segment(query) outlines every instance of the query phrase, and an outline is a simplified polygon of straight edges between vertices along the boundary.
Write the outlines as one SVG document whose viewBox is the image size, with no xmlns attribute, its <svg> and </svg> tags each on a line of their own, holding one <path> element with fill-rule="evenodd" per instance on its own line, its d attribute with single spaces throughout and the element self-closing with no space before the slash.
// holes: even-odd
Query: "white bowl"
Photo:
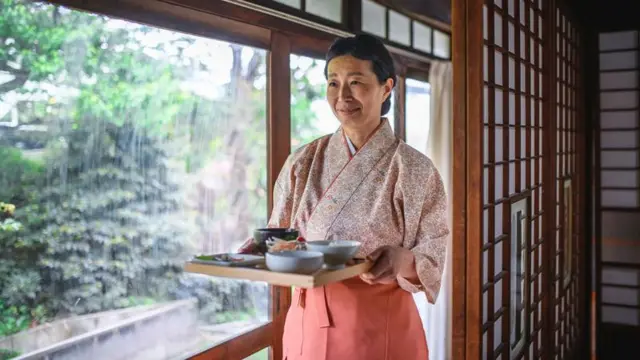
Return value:
<svg viewBox="0 0 640 360">
<path fill-rule="evenodd" d="M 347 262 L 353 258 L 360 248 L 361 243 L 357 241 L 343 240 L 324 240 L 320 241 L 308 241 L 306 245 L 309 251 L 319 252 L 324 254 L 324 261 L 328 269 L 336 269 L 343 268 Z"/>
<path fill-rule="evenodd" d="M 324 261 L 322 252 L 306 251 L 282 251 L 284 252 L 266 253 L 266 265 L 269 270 L 276 272 L 307 274 L 313 273 L 322 268 Z"/>
</svg>

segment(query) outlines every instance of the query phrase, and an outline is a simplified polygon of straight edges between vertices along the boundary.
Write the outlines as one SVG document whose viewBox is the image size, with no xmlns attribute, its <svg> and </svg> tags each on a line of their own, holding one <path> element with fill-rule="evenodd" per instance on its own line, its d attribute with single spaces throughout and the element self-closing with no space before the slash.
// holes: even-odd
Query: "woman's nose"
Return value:
<svg viewBox="0 0 640 360">
<path fill-rule="evenodd" d="M 342 85 L 339 90 L 339 98 L 342 99 L 340 100 L 351 99 L 352 95 L 351 91 L 348 85 L 344 84 L 346 85 Z"/>
</svg>

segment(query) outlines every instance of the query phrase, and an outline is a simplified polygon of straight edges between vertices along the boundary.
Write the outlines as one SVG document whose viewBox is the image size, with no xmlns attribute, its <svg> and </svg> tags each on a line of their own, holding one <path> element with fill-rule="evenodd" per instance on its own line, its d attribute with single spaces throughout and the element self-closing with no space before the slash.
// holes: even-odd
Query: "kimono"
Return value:
<svg viewBox="0 0 640 360">
<path fill-rule="evenodd" d="M 292 304 L 287 314 L 283 338 L 284 360 L 401 360 L 428 359 L 428 351 L 423 326 L 411 293 L 423 291 L 432 304 L 437 298 L 444 264 L 448 231 L 446 219 L 446 197 L 441 177 L 433 164 L 427 157 L 396 138 L 387 120 L 382 118 L 381 124 L 358 151 L 352 155 L 342 128 L 303 147 L 289 156 L 276 182 L 274 190 L 274 208 L 268 226 L 296 228 L 307 241 L 337 239 L 356 240 L 362 243 L 358 256 L 362 258 L 383 245 L 402 246 L 414 253 L 419 284 L 398 276 L 396 283 L 369 285 L 358 277 L 314 289 L 295 289 Z"/>
</svg>

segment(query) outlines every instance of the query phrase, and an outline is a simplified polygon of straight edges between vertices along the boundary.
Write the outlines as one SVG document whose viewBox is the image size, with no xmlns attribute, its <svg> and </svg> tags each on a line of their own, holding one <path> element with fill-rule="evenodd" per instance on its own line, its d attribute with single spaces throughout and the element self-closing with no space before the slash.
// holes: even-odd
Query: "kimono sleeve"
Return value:
<svg viewBox="0 0 640 360">
<path fill-rule="evenodd" d="M 293 184 L 294 178 L 292 168 L 292 158 L 290 156 L 283 167 L 275 183 L 273 193 L 273 207 L 268 225 L 271 228 L 289 228 L 291 225 L 291 220 L 293 204 Z"/>
<path fill-rule="evenodd" d="M 429 302 L 435 303 L 440 289 L 446 255 L 447 239 L 449 232 L 447 221 L 447 198 L 441 177 L 434 167 L 427 180 L 425 188 L 426 193 L 417 229 L 415 245 L 411 250 L 415 257 L 416 271 L 421 284 L 416 284 L 398 276 L 398 282 L 401 288 L 412 293 L 424 291 Z"/>
</svg>

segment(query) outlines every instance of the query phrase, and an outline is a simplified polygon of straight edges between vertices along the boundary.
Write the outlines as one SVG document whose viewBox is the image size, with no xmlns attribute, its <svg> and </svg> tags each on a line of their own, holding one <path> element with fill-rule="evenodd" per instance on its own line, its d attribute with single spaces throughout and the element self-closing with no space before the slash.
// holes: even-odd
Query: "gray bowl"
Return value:
<svg viewBox="0 0 640 360">
<path fill-rule="evenodd" d="M 266 265 L 269 270 L 276 272 L 294 273 L 303 274 L 311 274 L 322 268 L 324 261 L 322 252 L 306 251 L 282 251 L 284 252 L 267 253 L 265 257 L 266 259 Z"/>
<path fill-rule="evenodd" d="M 328 269 L 339 269 L 344 267 L 347 262 L 353 258 L 360 248 L 361 243 L 357 241 L 343 240 L 324 240 L 322 241 L 309 241 L 306 245 L 308 250 L 324 254 L 324 261 Z"/>
</svg>

